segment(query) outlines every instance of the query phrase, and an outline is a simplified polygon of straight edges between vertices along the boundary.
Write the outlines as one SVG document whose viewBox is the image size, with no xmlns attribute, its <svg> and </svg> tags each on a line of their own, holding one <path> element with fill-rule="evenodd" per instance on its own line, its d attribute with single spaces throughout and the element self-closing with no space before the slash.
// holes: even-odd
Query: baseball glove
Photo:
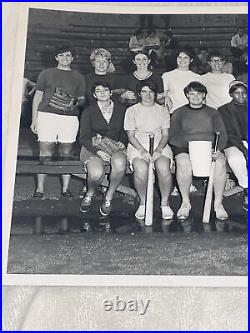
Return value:
<svg viewBox="0 0 250 333">
<path fill-rule="evenodd" d="M 64 115 L 70 115 L 73 113 L 75 114 L 76 103 L 76 99 L 70 94 L 62 88 L 56 88 L 56 89 L 49 102 L 49 106 L 54 109 L 62 112 L 66 114 Z"/>
<path fill-rule="evenodd" d="M 96 135 L 98 136 L 93 137 L 92 140 L 93 147 L 97 148 L 102 151 L 106 153 L 110 156 L 115 152 L 119 150 L 124 150 L 126 149 L 123 143 L 119 142 L 118 142 L 107 137 L 104 137 L 98 134 Z"/>
</svg>

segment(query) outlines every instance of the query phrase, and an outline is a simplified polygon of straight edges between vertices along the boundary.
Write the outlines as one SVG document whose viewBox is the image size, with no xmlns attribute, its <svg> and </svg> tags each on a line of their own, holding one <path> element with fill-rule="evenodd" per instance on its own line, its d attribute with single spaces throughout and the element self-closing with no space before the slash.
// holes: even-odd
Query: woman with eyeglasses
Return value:
<svg viewBox="0 0 250 333">
<path fill-rule="evenodd" d="M 84 110 L 81 118 L 80 129 L 80 142 L 82 146 L 80 155 L 80 159 L 83 163 L 87 174 L 87 191 L 80 206 L 80 210 L 84 213 L 90 209 L 93 203 L 96 189 L 101 183 L 105 174 L 105 162 L 109 162 L 111 167 L 109 187 L 104 197 L 100 210 L 101 215 L 106 216 L 110 214 L 112 207 L 112 202 L 113 196 L 125 173 L 126 169 L 126 150 L 125 146 L 127 138 L 123 126 L 125 111 L 125 107 L 111 100 L 111 88 L 108 83 L 100 82 L 96 82 L 91 89 L 96 102 L 92 104 Z M 106 142 L 106 146 L 101 147 L 103 142 Z M 105 149 L 111 147 L 110 152 Z"/>
<path fill-rule="evenodd" d="M 139 206 L 134 216 L 141 221 L 145 216 L 145 202 L 147 182 L 149 162 L 151 158 L 149 151 L 149 134 L 154 133 L 154 152 L 152 158 L 157 175 L 161 194 L 161 204 L 162 218 L 167 220 L 172 218 L 174 213 L 169 205 L 169 196 L 172 184 L 172 176 L 170 170 L 172 162 L 172 152 L 168 144 L 168 137 L 170 122 L 170 118 L 168 108 L 162 106 L 156 103 L 157 87 L 154 81 L 148 80 L 138 83 L 136 89 L 139 99 L 138 103 L 128 108 L 125 115 L 124 128 L 127 132 L 129 143 L 127 149 L 127 156 L 134 174 L 134 184 L 140 200 Z"/>
<path fill-rule="evenodd" d="M 225 62 L 223 57 L 216 51 L 211 53 L 209 57 L 209 61 L 208 62 L 211 68 L 211 71 L 203 75 L 202 76 L 202 82 L 206 87 L 208 92 L 206 99 L 206 104 L 211 107 L 217 109 L 224 104 L 229 103 L 232 99 L 228 92 L 229 88 L 229 84 L 235 79 L 233 75 L 228 73 L 223 72 L 223 67 Z"/>
</svg>

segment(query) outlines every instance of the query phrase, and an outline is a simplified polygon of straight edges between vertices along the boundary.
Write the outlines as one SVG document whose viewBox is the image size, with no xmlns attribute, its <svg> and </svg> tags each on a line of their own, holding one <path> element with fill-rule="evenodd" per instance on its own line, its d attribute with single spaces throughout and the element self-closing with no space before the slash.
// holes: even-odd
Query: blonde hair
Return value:
<svg viewBox="0 0 250 333">
<path fill-rule="evenodd" d="M 100 48 L 93 50 L 90 56 L 90 60 L 92 64 L 94 62 L 96 57 L 99 57 L 97 56 L 107 59 L 110 63 L 111 61 L 111 53 L 105 49 L 103 48 Z"/>
</svg>

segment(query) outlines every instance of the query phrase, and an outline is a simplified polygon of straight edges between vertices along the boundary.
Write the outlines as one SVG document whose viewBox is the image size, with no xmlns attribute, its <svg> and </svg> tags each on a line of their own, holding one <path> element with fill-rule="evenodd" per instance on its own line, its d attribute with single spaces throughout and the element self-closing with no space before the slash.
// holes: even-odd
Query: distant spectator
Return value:
<svg viewBox="0 0 250 333">
<path fill-rule="evenodd" d="M 236 59 L 240 59 L 239 58 L 246 49 L 247 51 L 248 43 L 248 36 L 245 32 L 243 28 L 238 28 L 238 32 L 232 37 L 231 42 L 231 50 L 233 55 Z"/>
<path fill-rule="evenodd" d="M 233 74 L 233 64 L 230 60 L 229 58 L 225 57 L 224 58 L 224 63 L 222 67 L 222 71 L 225 73 Z"/>
<path fill-rule="evenodd" d="M 173 36 L 172 32 L 168 30 L 164 32 L 164 37 L 163 35 L 161 46 L 162 44 L 161 51 L 163 60 L 165 68 L 166 71 L 170 71 L 176 68 L 176 58 L 178 46 L 178 42 L 177 41 Z"/>
<path fill-rule="evenodd" d="M 237 80 L 239 80 L 246 84 L 247 86 L 248 82 L 248 53 L 246 50 L 242 55 L 240 61 L 240 65 L 238 69 L 238 73 L 236 75 Z"/>
<path fill-rule="evenodd" d="M 24 127 L 28 127 L 30 126 L 31 118 L 31 104 L 36 88 L 36 83 L 33 82 L 26 78 L 23 78 L 23 86 L 22 95 L 21 114 L 21 126 Z"/>
<path fill-rule="evenodd" d="M 232 99 L 229 94 L 229 84 L 235 79 L 233 75 L 227 73 L 223 73 L 224 57 L 216 51 L 211 53 L 209 59 L 209 63 L 211 67 L 211 72 L 206 74 L 202 75 L 202 83 L 206 86 L 208 93 L 206 99 L 206 104 L 211 107 L 217 109 L 224 104 L 229 103 Z"/>
<path fill-rule="evenodd" d="M 134 35 L 130 38 L 129 45 L 129 47 L 130 51 L 135 52 L 142 50 L 143 50 L 146 44 L 146 39 L 144 35 L 144 33 L 141 29 L 137 29 L 139 30 L 136 30 Z"/>
<path fill-rule="evenodd" d="M 211 69 L 209 64 L 208 61 L 209 56 L 208 49 L 206 46 L 202 46 L 198 49 L 198 53 L 195 57 L 193 62 L 190 67 L 191 70 L 196 73 L 200 75 L 202 75 L 208 73 L 210 70 Z"/>
<path fill-rule="evenodd" d="M 148 51 L 151 58 L 151 64 L 153 67 L 157 65 L 158 58 L 158 54 L 161 44 L 160 39 L 157 35 L 155 30 L 153 29 L 152 29 L 148 31 L 148 35 L 145 41 L 146 41 L 144 49 Z"/>
</svg>

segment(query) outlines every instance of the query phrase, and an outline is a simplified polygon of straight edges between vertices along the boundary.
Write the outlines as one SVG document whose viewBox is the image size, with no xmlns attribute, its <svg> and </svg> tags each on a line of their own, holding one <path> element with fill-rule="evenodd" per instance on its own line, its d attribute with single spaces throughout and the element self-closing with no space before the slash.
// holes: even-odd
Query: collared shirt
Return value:
<svg viewBox="0 0 250 333">
<path fill-rule="evenodd" d="M 104 106 L 98 101 L 97 100 L 98 107 L 99 107 L 101 111 L 103 116 L 107 122 L 108 124 L 110 121 L 113 113 L 114 105 L 113 101 L 111 99 L 110 105 L 105 107 L 106 106 Z"/>
</svg>

